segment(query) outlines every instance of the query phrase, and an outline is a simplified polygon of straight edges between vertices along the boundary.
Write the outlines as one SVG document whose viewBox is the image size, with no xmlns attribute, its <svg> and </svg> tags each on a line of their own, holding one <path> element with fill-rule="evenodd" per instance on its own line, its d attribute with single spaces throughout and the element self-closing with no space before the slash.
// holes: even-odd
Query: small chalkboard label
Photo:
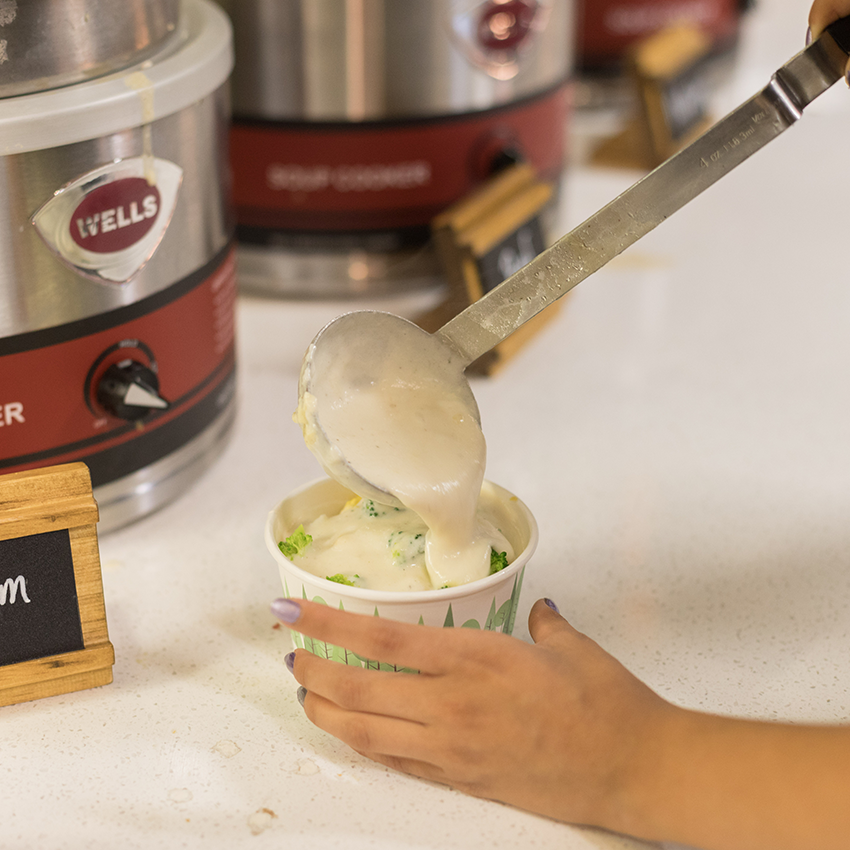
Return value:
<svg viewBox="0 0 850 850">
<path fill-rule="evenodd" d="M 432 224 L 435 245 L 450 287 L 449 295 L 443 303 L 417 321 L 425 330 L 433 331 L 523 267 L 546 248 L 542 216 L 553 195 L 553 185 L 538 178 L 533 168 L 525 163 L 518 163 L 501 170 L 467 197 L 462 199 L 435 218 Z M 491 374 L 533 336 L 553 316 L 560 305 L 556 301 L 469 367 L 472 372 Z"/>
<path fill-rule="evenodd" d="M 633 56 L 633 71 L 643 110 L 643 120 L 655 165 L 666 159 L 705 130 L 710 123 L 707 108 L 711 87 L 711 72 L 715 60 L 711 38 L 693 25 L 681 24 L 663 29 L 638 44 Z"/>
<path fill-rule="evenodd" d="M 108 638 L 96 532 L 98 512 L 87 467 L 79 462 L 0 476 L 0 625 L 0 706 L 101 685 L 111 681 L 114 650 Z"/>
</svg>

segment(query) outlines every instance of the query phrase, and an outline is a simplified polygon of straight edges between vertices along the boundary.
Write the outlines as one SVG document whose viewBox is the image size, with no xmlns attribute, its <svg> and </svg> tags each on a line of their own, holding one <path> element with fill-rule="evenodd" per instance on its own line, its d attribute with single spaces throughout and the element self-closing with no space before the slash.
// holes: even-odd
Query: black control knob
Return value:
<svg viewBox="0 0 850 850">
<path fill-rule="evenodd" d="M 159 381 L 156 372 L 136 360 L 128 359 L 112 365 L 104 373 L 97 385 L 96 396 L 98 403 L 110 413 L 120 418 L 130 421 L 137 421 L 142 419 L 154 410 L 166 410 L 171 404 L 159 394 Z"/>
</svg>

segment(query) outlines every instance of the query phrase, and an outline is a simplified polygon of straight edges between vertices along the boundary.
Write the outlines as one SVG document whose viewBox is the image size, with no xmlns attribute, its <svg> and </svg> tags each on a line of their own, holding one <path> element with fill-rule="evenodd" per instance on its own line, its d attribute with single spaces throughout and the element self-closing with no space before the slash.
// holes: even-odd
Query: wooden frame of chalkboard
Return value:
<svg viewBox="0 0 850 850">
<path fill-rule="evenodd" d="M 634 49 L 631 66 L 641 104 L 644 128 L 650 147 L 653 165 L 660 164 L 711 126 L 707 104 L 711 89 L 711 74 L 714 57 L 711 39 L 697 27 L 687 24 L 676 24 L 661 30 L 639 43 Z"/>
<path fill-rule="evenodd" d="M 469 195 L 447 209 L 432 221 L 432 231 L 436 249 L 449 284 L 449 296 L 434 310 L 416 321 L 427 330 L 432 332 L 530 261 L 546 247 L 541 214 L 553 197 L 553 185 L 538 178 L 533 168 L 524 162 L 504 168 Z M 560 305 L 555 302 L 470 366 L 470 370 L 483 374 L 491 374 L 502 365 L 551 319 Z"/>
<path fill-rule="evenodd" d="M 0 475 L 0 706 L 106 685 L 113 679 L 114 650 L 108 636 L 96 526 L 99 515 L 87 466 L 81 462 Z"/>
</svg>

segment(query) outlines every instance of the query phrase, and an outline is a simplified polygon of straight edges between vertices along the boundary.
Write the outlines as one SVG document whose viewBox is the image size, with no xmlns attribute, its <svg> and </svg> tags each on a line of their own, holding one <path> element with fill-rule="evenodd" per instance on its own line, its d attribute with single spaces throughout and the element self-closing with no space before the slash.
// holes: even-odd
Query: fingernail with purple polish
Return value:
<svg viewBox="0 0 850 850">
<path fill-rule="evenodd" d="M 812 34 L 811 27 L 807 28 L 805 43 L 806 48 L 811 45 L 813 39 Z"/>
<path fill-rule="evenodd" d="M 545 598 L 544 603 L 549 607 L 556 612 L 560 614 L 558 607 L 553 600 L 549 598 Z"/>
<path fill-rule="evenodd" d="M 277 598 L 271 605 L 272 613 L 281 621 L 288 624 L 292 624 L 296 622 L 300 616 L 301 610 L 299 604 L 294 600 L 283 598 Z"/>
<path fill-rule="evenodd" d="M 285 656 L 284 660 L 286 666 L 290 673 L 294 673 L 294 665 L 295 653 L 296 652 L 292 651 Z"/>
<path fill-rule="evenodd" d="M 296 696 L 300 705 L 303 707 L 307 692 L 307 691 L 303 686 L 298 688 Z"/>
</svg>

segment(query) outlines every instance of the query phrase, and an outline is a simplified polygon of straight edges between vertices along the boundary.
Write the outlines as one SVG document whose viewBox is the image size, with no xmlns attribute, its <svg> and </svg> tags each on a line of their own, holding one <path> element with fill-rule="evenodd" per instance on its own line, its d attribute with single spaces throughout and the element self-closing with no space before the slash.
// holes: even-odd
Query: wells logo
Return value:
<svg viewBox="0 0 850 850">
<path fill-rule="evenodd" d="M 107 284 L 125 284 L 140 272 L 157 249 L 172 219 L 184 171 L 174 163 L 157 157 L 147 156 L 115 161 L 80 176 L 55 191 L 33 215 L 32 222 L 40 236 L 57 257 L 75 272 Z"/>
<path fill-rule="evenodd" d="M 128 177 L 101 186 L 85 196 L 71 216 L 69 224 L 71 237 L 80 247 L 96 253 L 110 253 L 126 249 L 143 239 L 154 225 L 161 205 L 160 193 L 156 185 L 151 185 L 143 177 Z"/>
</svg>

